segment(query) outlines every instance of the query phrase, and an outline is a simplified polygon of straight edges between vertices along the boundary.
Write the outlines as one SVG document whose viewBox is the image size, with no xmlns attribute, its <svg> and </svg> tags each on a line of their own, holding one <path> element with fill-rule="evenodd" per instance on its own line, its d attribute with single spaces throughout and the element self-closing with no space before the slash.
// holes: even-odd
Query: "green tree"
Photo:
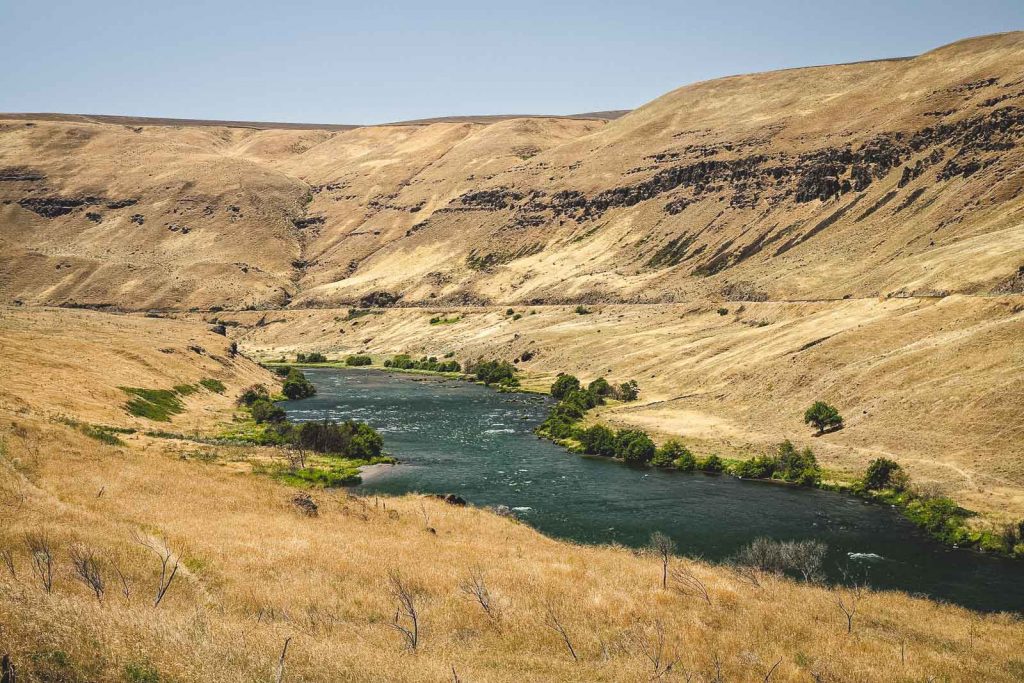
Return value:
<svg viewBox="0 0 1024 683">
<path fill-rule="evenodd" d="M 284 395 L 290 399 L 299 399 L 308 397 L 314 395 L 316 391 L 315 387 L 298 368 L 292 367 L 284 382 L 282 389 Z"/>
<path fill-rule="evenodd" d="M 586 453 L 610 457 L 615 455 L 616 440 L 614 432 L 604 425 L 595 425 L 579 432 L 578 438 Z"/>
<path fill-rule="evenodd" d="M 711 454 L 699 462 L 698 467 L 700 471 L 711 473 L 719 473 L 723 471 L 725 467 L 724 463 L 718 455 Z"/>
<path fill-rule="evenodd" d="M 869 465 L 862 480 L 862 485 L 865 490 L 872 490 L 893 489 L 900 491 L 906 488 L 908 482 L 905 472 L 899 464 L 893 460 L 882 457 L 872 461 Z"/>
<path fill-rule="evenodd" d="M 624 429 L 617 433 L 615 439 L 615 455 L 629 463 L 648 463 L 653 457 L 657 447 L 646 433 L 641 430 Z"/>
<path fill-rule="evenodd" d="M 580 381 L 574 376 L 562 373 L 560 373 L 551 387 L 551 394 L 555 399 L 560 400 L 564 398 L 572 391 L 579 390 L 581 386 Z"/>
<path fill-rule="evenodd" d="M 835 407 L 822 401 L 816 401 L 813 405 L 806 410 L 804 416 L 804 420 L 805 424 L 811 424 L 817 428 L 819 434 L 840 429 L 843 425 L 843 419 Z"/>
<path fill-rule="evenodd" d="M 670 439 L 658 449 L 651 463 L 657 466 L 668 466 L 669 464 L 683 471 L 692 471 L 696 466 L 696 459 L 691 451 L 677 439 Z M 663 461 L 666 465 L 660 465 Z"/>
<path fill-rule="evenodd" d="M 266 398 L 261 397 L 252 403 L 250 407 L 251 414 L 257 423 L 278 423 L 283 422 L 286 418 L 286 414 L 284 410 Z"/>
<path fill-rule="evenodd" d="M 637 400 L 639 391 L 637 382 L 634 380 L 630 380 L 630 381 L 623 383 L 617 388 L 616 393 L 618 399 L 625 402 L 629 402 Z"/>
<path fill-rule="evenodd" d="M 613 388 L 604 377 L 599 377 L 591 382 L 587 387 L 587 391 L 593 395 L 599 397 L 603 397 L 611 395 L 614 391 Z"/>
</svg>

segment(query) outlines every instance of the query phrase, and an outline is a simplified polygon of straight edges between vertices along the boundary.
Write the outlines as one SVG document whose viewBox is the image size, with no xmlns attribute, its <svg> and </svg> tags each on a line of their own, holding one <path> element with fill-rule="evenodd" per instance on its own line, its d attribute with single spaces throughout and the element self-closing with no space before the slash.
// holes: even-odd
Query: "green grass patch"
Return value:
<svg viewBox="0 0 1024 683">
<path fill-rule="evenodd" d="M 172 415 L 179 414 L 185 410 L 177 392 L 173 390 L 151 389 L 128 387 L 119 387 L 125 393 L 134 397 L 125 404 L 125 409 L 132 415 L 156 421 L 169 422 Z"/>
<path fill-rule="evenodd" d="M 430 325 L 445 325 L 454 324 L 460 322 L 462 318 L 461 316 L 457 316 L 453 318 L 443 317 L 438 316 L 430 319 Z"/>
<path fill-rule="evenodd" d="M 181 396 L 187 396 L 192 394 L 198 391 L 199 389 L 198 385 L 192 384 L 181 384 L 173 387 L 174 392 Z"/>
<path fill-rule="evenodd" d="M 226 386 L 219 380 L 211 378 L 204 378 L 198 383 L 208 390 L 215 393 L 222 394 L 226 392 Z"/>
</svg>

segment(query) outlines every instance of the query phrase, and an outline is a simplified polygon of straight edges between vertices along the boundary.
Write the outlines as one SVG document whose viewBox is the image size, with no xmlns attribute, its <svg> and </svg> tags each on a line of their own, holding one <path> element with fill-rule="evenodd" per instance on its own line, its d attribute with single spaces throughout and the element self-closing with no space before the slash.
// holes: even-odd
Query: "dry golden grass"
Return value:
<svg viewBox="0 0 1024 683">
<path fill-rule="evenodd" d="M 893 593 L 865 593 L 849 634 L 834 591 L 764 576 L 760 589 L 721 569 L 683 560 L 708 587 L 711 603 L 661 587 L 658 561 L 625 549 L 584 547 L 546 539 L 527 527 L 482 510 L 457 508 L 416 496 L 359 500 L 340 492 L 316 492 L 321 515 L 306 518 L 288 501 L 295 491 L 218 464 L 182 460 L 165 452 L 161 443 L 130 439 L 128 447 L 101 446 L 66 428 L 21 417 L 6 424 L 0 488 L 4 509 L 0 543 L 14 552 L 16 578 L 0 566 L 0 641 L 29 680 L 60 670 L 61 680 L 124 680 L 126 667 L 148 665 L 167 680 L 272 680 L 283 641 L 290 637 L 285 680 L 450 681 L 453 668 L 464 681 L 574 680 L 649 681 L 656 672 L 644 653 L 664 634 L 661 663 L 677 662 L 661 680 L 714 680 L 719 666 L 724 680 L 761 680 L 778 660 L 772 680 L 1018 680 L 1024 672 L 1024 628 L 1016 617 L 986 616 Z M 407 652 L 402 636 L 390 626 L 399 603 L 389 594 L 388 575 L 394 570 L 414 593 L 421 626 L 417 652 Z M 31 572 L 23 538 L 25 533 L 46 534 L 53 545 L 56 566 L 53 593 L 47 595 Z M 159 571 L 158 558 L 132 539 L 136 535 L 164 540 L 183 560 L 161 606 L 152 607 Z M 75 543 L 97 551 L 108 589 L 101 601 L 72 575 L 68 555 Z M 492 620 L 459 586 L 477 570 L 482 572 L 497 614 Z M 562 638 L 550 625 L 553 617 L 562 624 L 580 661 L 573 661 Z M 126 574 L 131 596 L 125 599 L 113 570 L 115 564 Z"/>
<path fill-rule="evenodd" d="M 5 383 L 0 389 L 0 550 L 12 552 L 14 575 L 0 561 L 0 654 L 10 654 L 22 680 L 100 681 L 159 680 L 275 680 L 282 647 L 290 637 L 283 680 L 439 681 L 652 680 L 765 680 L 880 681 L 961 680 L 1014 681 L 1024 676 L 1024 625 L 1012 615 L 984 615 L 895 593 L 864 593 L 850 632 L 835 599 L 852 594 L 765 576 L 758 588 L 724 568 L 678 559 L 706 584 L 711 601 L 661 588 L 659 560 L 622 548 L 581 546 L 545 538 L 526 526 L 479 509 L 452 507 L 429 497 L 353 498 L 343 491 L 313 492 L 320 516 L 307 518 L 290 500 L 297 492 L 248 471 L 249 461 L 267 457 L 253 450 L 124 435 L 124 446 L 104 445 L 57 421 L 47 405 L 57 394 L 51 383 L 65 371 L 65 338 L 50 322 L 69 315 L 78 330 L 77 364 L 106 363 L 109 374 L 83 372 L 60 412 L 82 419 L 108 417 L 111 424 L 132 425 L 134 418 L 102 412 L 91 397 L 105 397 L 125 372 L 143 386 L 156 386 L 174 373 L 201 375 L 209 358 L 151 351 L 155 336 L 172 345 L 206 334 L 202 327 L 169 321 L 36 311 L 32 318 L 49 334 L 35 337 L 35 353 L 10 356 L 28 343 L 10 329 L 25 322 L 13 313 L 4 330 Z M 413 593 L 421 628 L 415 653 L 392 624 L 399 604 L 390 591 L 389 576 L 394 571 Z M 107 585 L 101 600 L 74 575 L 70 559 L 74 548 L 92 549 Z M 182 561 L 162 603 L 153 607 L 161 564 L 138 540 L 167 545 Z M 54 556 L 53 590 L 48 594 L 33 570 L 25 536 L 47 537 Z M 460 586 L 478 571 L 487 585 L 496 614 L 492 619 Z M 230 410 L 191 402 L 171 427 L 209 423 L 208 408 L 226 420 Z M 223 378 L 237 388 L 253 378 L 270 381 L 269 375 L 240 359 Z M 113 345 L 131 357 L 117 368 L 103 355 Z M 575 661 L 553 622 L 559 622 L 579 659 Z M 126 598 L 116 570 L 123 572 L 129 589 Z"/>
</svg>

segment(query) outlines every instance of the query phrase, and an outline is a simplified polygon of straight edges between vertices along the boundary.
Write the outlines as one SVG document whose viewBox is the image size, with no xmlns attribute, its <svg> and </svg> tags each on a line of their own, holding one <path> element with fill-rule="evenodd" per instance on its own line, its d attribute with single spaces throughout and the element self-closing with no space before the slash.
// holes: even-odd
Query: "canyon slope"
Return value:
<svg viewBox="0 0 1024 683">
<path fill-rule="evenodd" d="M 128 309 L 344 305 L 366 297 L 388 303 L 664 302 L 704 298 L 796 299 L 1020 291 L 1024 249 L 1021 139 L 1024 134 L 1024 34 L 1011 33 L 961 41 L 917 57 L 736 76 L 683 87 L 619 118 L 467 118 L 341 129 L 111 124 L 108 118 L 67 117 L 7 118 L 0 123 L 0 246 L 5 256 L 0 276 L 0 296 L 33 304 L 110 306 Z"/>
</svg>

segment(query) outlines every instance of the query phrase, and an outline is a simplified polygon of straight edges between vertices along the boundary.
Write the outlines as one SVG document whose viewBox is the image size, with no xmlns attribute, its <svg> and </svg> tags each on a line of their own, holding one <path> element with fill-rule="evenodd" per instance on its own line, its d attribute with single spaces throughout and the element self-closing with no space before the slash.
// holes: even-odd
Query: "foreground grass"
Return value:
<svg viewBox="0 0 1024 683">
<path fill-rule="evenodd" d="M 15 573 L 0 562 L 0 649 L 18 666 L 19 680 L 106 681 L 141 680 L 274 680 L 284 641 L 290 638 L 283 680 L 445 681 L 481 681 L 564 680 L 765 680 L 838 681 L 1019 680 L 1024 674 L 1024 627 L 1015 616 L 979 614 L 895 593 L 863 593 L 805 585 L 770 576 L 758 576 L 759 587 L 724 569 L 682 559 L 672 561 L 707 586 L 708 600 L 676 583 L 661 589 L 659 561 L 623 548 L 580 546 L 548 539 L 529 528 L 483 510 L 459 508 L 421 497 L 359 499 L 340 491 L 312 491 L 320 512 L 312 518 L 291 503 L 295 491 L 266 478 L 250 476 L 232 454 L 244 455 L 245 447 L 207 446 L 203 457 L 185 457 L 195 444 L 124 434 L 124 446 L 110 446 L 67 426 L 21 418 L 4 420 L 4 451 L 0 458 L 0 550 L 10 552 Z M 395 626 L 394 579 L 412 596 L 419 621 L 418 647 L 412 652 Z M 75 548 L 93 550 L 107 583 L 100 599 L 76 577 L 70 559 Z M 54 558 L 52 592 L 44 590 L 26 545 L 26 534 L 46 537 Z M 159 557 L 142 543 L 169 550 L 181 564 L 160 606 L 153 607 L 160 571 Z M 467 591 L 475 576 L 486 588 L 491 614 Z M 851 632 L 837 601 L 857 607 Z"/>
</svg>

